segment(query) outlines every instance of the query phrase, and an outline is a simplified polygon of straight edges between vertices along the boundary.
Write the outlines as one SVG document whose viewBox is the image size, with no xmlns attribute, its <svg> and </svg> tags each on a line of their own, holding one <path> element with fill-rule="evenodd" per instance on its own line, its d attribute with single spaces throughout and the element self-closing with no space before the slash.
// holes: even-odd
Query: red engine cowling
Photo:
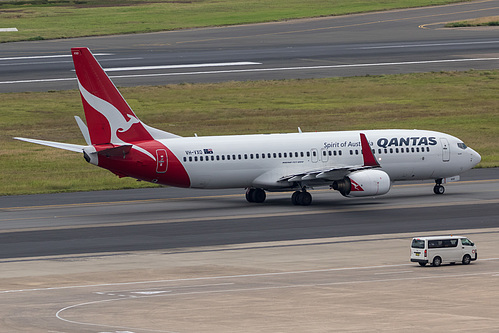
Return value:
<svg viewBox="0 0 499 333">
<path fill-rule="evenodd" d="M 334 182 L 332 187 L 340 192 L 343 196 L 350 197 L 354 197 L 373 196 L 385 194 L 389 191 L 391 184 L 390 177 L 386 172 L 379 170 L 359 170 L 351 173 L 341 180 Z"/>
</svg>

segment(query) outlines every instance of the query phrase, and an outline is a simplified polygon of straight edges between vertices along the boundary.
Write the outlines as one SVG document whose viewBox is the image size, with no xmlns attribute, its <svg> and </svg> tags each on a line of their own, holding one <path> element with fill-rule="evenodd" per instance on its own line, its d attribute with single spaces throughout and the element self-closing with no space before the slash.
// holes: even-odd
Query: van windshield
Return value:
<svg viewBox="0 0 499 333">
<path fill-rule="evenodd" d="M 466 238 L 462 238 L 464 239 L 461 239 L 462 244 L 466 246 L 473 246 L 474 244 L 473 242 Z"/>
<path fill-rule="evenodd" d="M 414 248 L 416 248 L 423 249 L 425 245 L 425 241 L 420 239 L 413 239 L 411 247 Z"/>
</svg>

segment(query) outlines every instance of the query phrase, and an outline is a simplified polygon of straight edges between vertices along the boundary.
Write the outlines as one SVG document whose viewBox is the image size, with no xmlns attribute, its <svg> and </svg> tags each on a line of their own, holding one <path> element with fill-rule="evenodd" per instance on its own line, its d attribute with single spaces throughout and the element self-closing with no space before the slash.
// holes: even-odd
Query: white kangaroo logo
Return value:
<svg viewBox="0 0 499 333">
<path fill-rule="evenodd" d="M 130 144 L 118 138 L 117 133 L 123 133 L 127 131 L 135 124 L 140 123 L 140 122 L 136 117 L 129 114 L 125 115 L 130 119 L 126 120 L 122 113 L 112 104 L 98 97 L 93 95 L 84 88 L 78 80 L 79 89 L 82 95 L 85 100 L 91 107 L 104 116 L 107 120 L 111 129 L 111 135 L 110 142 L 114 144 Z M 133 144 L 133 148 L 134 148 L 149 156 L 156 162 L 156 158 L 146 150 Z"/>
<path fill-rule="evenodd" d="M 126 123 L 126 128 L 118 128 L 117 131 L 118 132 L 122 133 L 128 131 L 131 127 L 133 124 L 140 123 L 140 121 L 135 117 L 129 114 L 127 114 L 127 116 L 129 119 Z"/>
</svg>

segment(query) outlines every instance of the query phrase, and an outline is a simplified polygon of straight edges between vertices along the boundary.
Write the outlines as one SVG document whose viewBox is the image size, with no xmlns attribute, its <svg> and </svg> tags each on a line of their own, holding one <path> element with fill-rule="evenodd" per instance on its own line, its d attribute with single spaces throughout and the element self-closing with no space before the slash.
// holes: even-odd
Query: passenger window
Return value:
<svg viewBox="0 0 499 333">
<path fill-rule="evenodd" d="M 189 162 L 193 162 L 191 161 L 193 160 L 191 156 L 189 158 Z"/>
<path fill-rule="evenodd" d="M 187 162 L 187 158 L 185 157 L 183 157 L 183 161 L 186 162 Z"/>
<path fill-rule="evenodd" d="M 200 161 L 203 161 L 203 156 L 200 156 Z"/>
</svg>

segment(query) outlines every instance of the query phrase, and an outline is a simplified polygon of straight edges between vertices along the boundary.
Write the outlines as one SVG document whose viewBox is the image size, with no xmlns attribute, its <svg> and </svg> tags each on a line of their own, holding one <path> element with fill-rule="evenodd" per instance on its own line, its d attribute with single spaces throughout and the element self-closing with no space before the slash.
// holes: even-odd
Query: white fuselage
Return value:
<svg viewBox="0 0 499 333">
<path fill-rule="evenodd" d="M 460 139 L 444 133 L 420 130 L 368 130 L 363 131 L 313 132 L 304 133 L 218 136 L 184 138 L 161 140 L 174 154 L 181 162 L 188 174 L 193 188 L 220 188 L 259 187 L 267 189 L 277 189 L 283 186 L 276 181 L 284 176 L 307 171 L 346 167 L 363 164 L 359 133 L 365 134 L 381 167 L 390 177 L 391 181 L 404 180 L 437 179 L 454 176 L 472 168 L 480 161 L 480 155 L 470 148 L 465 146 Z"/>
</svg>

